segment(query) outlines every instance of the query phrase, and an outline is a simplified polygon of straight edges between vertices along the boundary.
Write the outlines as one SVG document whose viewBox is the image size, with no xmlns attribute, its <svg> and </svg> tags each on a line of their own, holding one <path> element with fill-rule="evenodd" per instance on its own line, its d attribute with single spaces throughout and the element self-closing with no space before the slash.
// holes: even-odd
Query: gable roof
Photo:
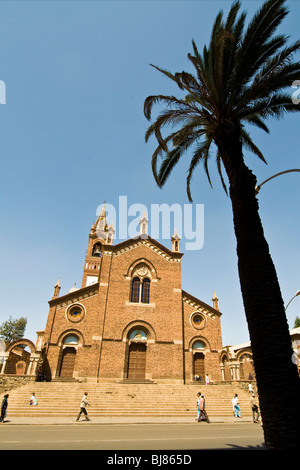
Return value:
<svg viewBox="0 0 300 470">
<path fill-rule="evenodd" d="M 129 248 L 133 248 L 144 245 L 157 252 L 160 254 L 162 253 L 166 256 L 180 260 L 184 254 L 179 252 L 174 252 L 169 249 L 148 235 L 144 235 L 138 237 L 126 240 L 115 245 L 103 245 L 104 250 L 107 246 L 108 251 L 113 251 L 114 253 L 119 254 Z"/>
<path fill-rule="evenodd" d="M 210 313 L 214 315 L 218 315 L 219 317 L 223 314 L 220 311 L 209 305 L 197 298 L 187 292 L 183 290 L 182 291 L 182 295 L 183 301 L 184 301 L 196 309 L 203 312 L 204 313 Z"/>
</svg>

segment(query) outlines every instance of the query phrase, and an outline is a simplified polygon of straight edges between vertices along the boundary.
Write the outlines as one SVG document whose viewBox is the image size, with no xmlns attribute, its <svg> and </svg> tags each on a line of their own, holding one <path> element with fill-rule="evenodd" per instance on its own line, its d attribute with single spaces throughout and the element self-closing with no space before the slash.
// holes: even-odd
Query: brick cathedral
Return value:
<svg viewBox="0 0 300 470">
<path fill-rule="evenodd" d="M 55 285 L 53 296 L 49 303 L 50 307 L 46 327 L 38 338 L 39 348 L 42 352 L 43 370 L 48 380 L 69 378 L 89 382 L 136 380 L 172 383 L 188 383 L 200 377 L 203 381 L 207 373 L 212 380 L 221 380 L 220 357 L 222 350 L 221 324 L 217 298 L 214 293 L 212 307 L 182 290 L 181 265 L 183 255 L 180 251 L 180 238 L 175 230 L 169 249 L 147 235 L 148 220 L 144 216 L 140 221 L 140 237 L 113 245 L 114 228 L 107 224 L 104 206 L 89 235 L 87 252 L 84 262 L 81 288 L 73 288 L 65 295 L 60 296 L 60 282 Z"/>
</svg>

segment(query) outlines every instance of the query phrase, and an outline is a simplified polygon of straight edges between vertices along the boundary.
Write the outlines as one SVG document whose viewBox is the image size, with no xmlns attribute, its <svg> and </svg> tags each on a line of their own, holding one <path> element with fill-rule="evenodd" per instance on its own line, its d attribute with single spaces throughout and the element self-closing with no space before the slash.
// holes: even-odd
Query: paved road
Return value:
<svg viewBox="0 0 300 470">
<path fill-rule="evenodd" d="M 163 424 L 94 424 L 87 422 L 80 422 L 73 425 L 12 425 L 0 424 L 0 450 L 117 450 L 135 450 L 135 455 L 138 450 L 184 450 L 187 455 L 189 450 L 210 449 L 235 449 L 264 450 L 262 427 L 258 424 L 249 423 L 217 423 Z"/>
</svg>

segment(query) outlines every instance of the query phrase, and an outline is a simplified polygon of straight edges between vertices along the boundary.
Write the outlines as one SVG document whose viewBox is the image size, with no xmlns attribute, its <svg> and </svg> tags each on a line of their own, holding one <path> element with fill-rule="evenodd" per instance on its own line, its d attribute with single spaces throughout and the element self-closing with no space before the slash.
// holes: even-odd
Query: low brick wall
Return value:
<svg viewBox="0 0 300 470">
<path fill-rule="evenodd" d="M 0 393 L 3 394 L 9 391 L 10 390 L 20 387 L 27 384 L 28 383 L 34 381 L 36 381 L 36 377 L 34 376 L 18 375 L 19 376 L 12 374 L 7 374 L 3 375 L 0 375 Z"/>
</svg>

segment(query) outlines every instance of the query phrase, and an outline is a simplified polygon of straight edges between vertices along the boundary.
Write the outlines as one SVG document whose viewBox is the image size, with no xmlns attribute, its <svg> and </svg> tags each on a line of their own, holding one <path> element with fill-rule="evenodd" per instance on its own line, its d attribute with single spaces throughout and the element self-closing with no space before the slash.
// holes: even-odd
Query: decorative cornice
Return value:
<svg viewBox="0 0 300 470">
<path fill-rule="evenodd" d="M 180 262 L 183 255 L 183 253 L 173 252 L 149 236 L 145 237 L 147 238 L 139 237 L 135 239 L 130 239 L 120 243 L 112 247 L 115 256 L 117 256 L 137 248 L 141 246 L 146 246 L 153 251 L 165 259 L 170 262 Z"/>
<path fill-rule="evenodd" d="M 55 306 L 59 306 L 63 307 L 72 303 L 79 302 L 79 301 L 97 294 L 99 290 L 99 282 L 83 288 L 81 288 L 76 290 L 63 296 L 59 297 L 53 299 L 48 302 L 50 306 L 50 307 Z"/>
<path fill-rule="evenodd" d="M 211 318 L 213 318 L 217 315 L 219 318 L 222 314 L 222 313 L 211 306 L 193 296 L 185 291 L 182 290 L 182 298 L 185 303 L 192 307 L 196 310 Z"/>
</svg>

